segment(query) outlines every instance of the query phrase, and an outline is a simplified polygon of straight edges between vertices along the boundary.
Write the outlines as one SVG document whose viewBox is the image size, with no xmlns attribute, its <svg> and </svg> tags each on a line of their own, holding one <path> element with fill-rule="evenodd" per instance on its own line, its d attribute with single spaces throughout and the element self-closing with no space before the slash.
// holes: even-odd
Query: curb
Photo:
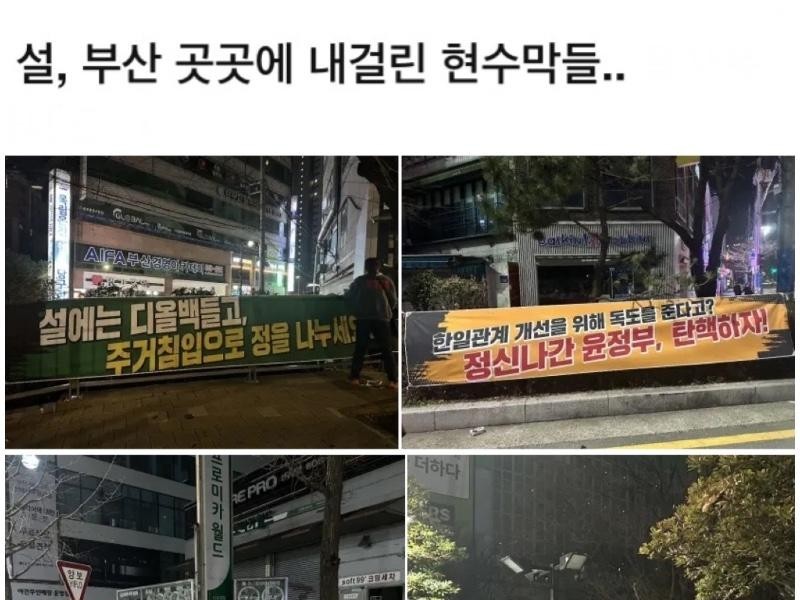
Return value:
<svg viewBox="0 0 800 600">
<path fill-rule="evenodd" d="M 434 406 L 405 408 L 402 413 L 403 430 L 407 433 L 423 433 L 442 430 L 462 429 L 481 426 L 507 425 L 536 422 L 625 415 L 787 401 L 794 400 L 794 379 L 695 385 L 690 387 L 665 387 L 564 394 L 507 399 L 448 403 Z"/>
</svg>

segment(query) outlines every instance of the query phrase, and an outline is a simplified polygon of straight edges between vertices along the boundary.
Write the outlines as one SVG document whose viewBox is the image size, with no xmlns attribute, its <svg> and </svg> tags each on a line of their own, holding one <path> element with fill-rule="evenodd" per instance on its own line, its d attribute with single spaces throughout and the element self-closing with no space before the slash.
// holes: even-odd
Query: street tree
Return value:
<svg viewBox="0 0 800 600">
<path fill-rule="evenodd" d="M 685 500 L 670 517 L 659 522 L 651 529 L 650 538 L 640 549 L 640 553 L 654 559 L 669 560 L 696 584 L 697 600 L 765 600 L 794 598 L 794 458 L 790 456 L 740 456 L 701 456 L 689 458 L 689 467 L 698 474 L 697 480 L 690 486 Z"/>
<path fill-rule="evenodd" d="M 294 480 L 299 484 L 322 495 L 324 504 L 322 531 L 320 546 L 320 600 L 339 600 L 339 568 L 340 562 L 339 549 L 342 522 L 341 507 L 343 488 L 345 456 L 337 455 L 320 457 L 299 456 L 295 457 L 281 457 L 278 463 L 286 467 Z"/>
<path fill-rule="evenodd" d="M 6 251 L 5 262 L 6 292 L 5 296 L 7 305 L 25 304 L 35 302 L 41 302 L 53 299 L 53 281 L 47 277 L 47 263 L 43 261 L 36 261 L 25 255 Z"/>
<path fill-rule="evenodd" d="M 729 230 L 733 211 L 741 206 L 741 202 L 737 203 L 735 188 L 744 178 L 750 180 L 759 160 L 751 157 L 700 156 L 698 162 L 697 177 L 689 203 L 689 220 L 684 220 L 674 209 L 674 196 L 675 162 L 673 157 L 655 157 L 652 162 L 652 174 L 656 202 L 642 207 L 673 230 L 690 252 L 690 268 L 696 294 L 701 297 L 715 296 L 717 291 L 717 274 L 722 264 L 725 238 Z M 710 224 L 707 215 L 709 208 L 709 196 L 717 201 L 716 217 Z"/>
<path fill-rule="evenodd" d="M 489 183 L 494 185 L 503 198 L 501 202 L 482 201 L 489 218 L 494 221 L 501 235 L 516 232 L 532 233 L 537 240 L 541 238 L 541 230 L 559 221 L 571 221 L 598 243 L 598 255 L 593 270 L 591 296 L 595 298 L 601 295 L 604 285 L 611 238 L 609 230 L 609 210 L 614 208 L 605 191 L 610 186 L 625 197 L 627 202 L 634 201 L 641 193 L 642 184 L 649 179 L 649 162 L 645 157 L 554 156 L 487 157 L 483 159 L 483 171 Z M 570 208 L 568 198 L 576 194 L 584 194 L 588 211 Z"/>
<path fill-rule="evenodd" d="M 408 486 L 407 569 L 407 579 L 408 599 L 413 600 L 447 600 L 457 595 L 460 590 L 459 586 L 448 578 L 443 571 L 446 565 L 463 560 L 466 556 L 465 551 L 452 540 L 448 531 L 431 517 L 428 508 L 427 494 L 412 478 Z"/>
<path fill-rule="evenodd" d="M 439 277 L 429 270 L 425 270 L 411 277 L 407 287 L 407 293 L 406 297 L 415 310 L 446 310 L 484 308 L 488 306 L 487 290 L 486 283 L 477 279 L 454 276 L 444 277 Z"/>
<path fill-rule="evenodd" d="M 63 511 L 58 502 L 59 490 L 77 479 L 78 474 L 59 469 L 53 461 L 32 455 L 7 455 L 5 462 L 6 509 L 5 522 L 5 598 L 12 598 L 12 581 L 24 578 L 31 570 L 45 566 L 52 566 L 55 570 L 54 560 L 64 557 L 78 558 L 71 549 L 57 534 L 61 522 L 68 520 L 83 520 L 106 504 L 121 497 L 121 485 L 107 481 L 107 475 L 113 464 L 113 459 L 108 465 L 102 477 L 98 478 L 96 486 L 78 505 Z"/>
</svg>

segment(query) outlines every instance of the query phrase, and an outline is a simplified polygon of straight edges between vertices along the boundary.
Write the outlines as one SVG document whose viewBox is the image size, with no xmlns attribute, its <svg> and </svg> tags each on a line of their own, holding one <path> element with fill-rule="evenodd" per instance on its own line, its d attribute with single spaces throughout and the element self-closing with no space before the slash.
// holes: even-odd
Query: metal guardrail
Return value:
<svg viewBox="0 0 800 600">
<path fill-rule="evenodd" d="M 247 381 L 258 383 L 258 374 L 267 373 L 301 371 L 313 369 L 319 370 L 328 365 L 350 362 L 350 357 L 344 358 L 318 360 L 299 363 L 271 365 L 258 365 L 222 368 L 191 369 L 158 374 L 100 377 L 82 379 L 71 379 L 62 383 L 4 395 L 7 406 L 10 401 L 25 399 L 61 391 L 68 391 L 70 398 L 79 398 L 81 388 L 103 388 L 113 386 L 164 382 L 197 378 L 205 378 L 238 375 L 247 375 Z M 380 354 L 368 354 L 364 364 L 374 364 L 380 361 Z M 19 385 L 19 381 L 10 385 Z M 392 354 L 398 354 L 396 349 Z M 24 382 L 29 384 L 34 382 Z"/>
</svg>

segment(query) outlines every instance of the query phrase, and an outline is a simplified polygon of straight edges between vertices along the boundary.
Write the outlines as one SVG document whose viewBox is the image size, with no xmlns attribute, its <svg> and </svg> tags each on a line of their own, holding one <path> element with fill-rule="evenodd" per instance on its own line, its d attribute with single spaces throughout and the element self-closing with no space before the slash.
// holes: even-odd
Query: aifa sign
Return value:
<svg viewBox="0 0 800 600">
<path fill-rule="evenodd" d="M 107 267 L 114 270 L 125 271 L 140 271 L 158 273 L 176 274 L 198 278 L 216 280 L 221 282 L 225 280 L 225 266 L 178 258 L 168 257 L 130 250 L 83 244 L 76 244 L 77 262 L 84 265 Z"/>
</svg>

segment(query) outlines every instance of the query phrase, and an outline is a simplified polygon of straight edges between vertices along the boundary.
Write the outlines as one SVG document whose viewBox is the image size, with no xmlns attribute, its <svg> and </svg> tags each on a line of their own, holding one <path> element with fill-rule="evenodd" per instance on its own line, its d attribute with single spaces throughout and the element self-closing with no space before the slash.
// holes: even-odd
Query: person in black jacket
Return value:
<svg viewBox="0 0 800 600">
<path fill-rule="evenodd" d="M 360 384 L 360 374 L 369 344 L 371 334 L 374 338 L 382 355 L 384 366 L 389 381 L 388 386 L 395 389 L 397 385 L 397 371 L 391 347 L 390 323 L 397 304 L 397 296 L 394 284 L 390 278 L 380 273 L 380 264 L 377 258 L 368 258 L 365 262 L 365 274 L 356 278 L 351 285 L 346 294 L 356 319 L 356 343 L 351 365 L 350 380 L 352 384 Z"/>
</svg>

